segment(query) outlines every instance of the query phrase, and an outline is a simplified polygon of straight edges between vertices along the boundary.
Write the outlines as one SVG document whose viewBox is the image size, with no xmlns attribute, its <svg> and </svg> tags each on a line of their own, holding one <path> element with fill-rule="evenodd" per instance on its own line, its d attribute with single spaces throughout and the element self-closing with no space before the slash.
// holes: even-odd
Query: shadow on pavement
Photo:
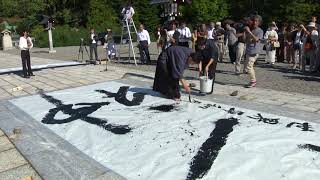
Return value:
<svg viewBox="0 0 320 180">
<path fill-rule="evenodd" d="M 48 54 L 49 52 L 50 51 L 45 51 L 42 50 L 38 51 L 33 51 L 30 53 L 36 53 L 37 54 L 44 53 Z"/>
<path fill-rule="evenodd" d="M 155 79 L 153 77 L 141 74 L 131 73 L 126 73 L 121 77 L 124 78 L 129 78 L 131 76 L 136 77 L 143 78 L 151 80 Z"/>
<path fill-rule="evenodd" d="M 307 81 L 311 81 L 320 82 L 320 77 L 308 76 L 289 76 L 285 75 L 284 77 L 286 77 L 290 79 L 295 79 Z"/>
</svg>

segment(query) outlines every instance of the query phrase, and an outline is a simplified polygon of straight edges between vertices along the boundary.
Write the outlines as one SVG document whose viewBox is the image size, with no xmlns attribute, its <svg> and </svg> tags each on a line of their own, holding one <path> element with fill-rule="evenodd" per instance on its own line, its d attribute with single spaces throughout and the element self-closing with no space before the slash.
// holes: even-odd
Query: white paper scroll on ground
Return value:
<svg viewBox="0 0 320 180">
<path fill-rule="evenodd" d="M 190 103 L 186 99 L 178 104 L 171 100 L 162 98 L 150 90 L 113 82 L 107 82 L 93 85 L 11 100 L 11 102 L 22 109 L 34 118 L 86 154 L 107 167 L 115 171 L 128 179 L 137 180 L 168 180 L 197 179 L 220 180 L 233 180 L 237 179 L 246 180 L 299 180 L 304 179 L 315 180 L 320 177 L 320 145 L 319 136 L 320 128 L 319 124 L 259 112 L 205 101 Z"/>
</svg>

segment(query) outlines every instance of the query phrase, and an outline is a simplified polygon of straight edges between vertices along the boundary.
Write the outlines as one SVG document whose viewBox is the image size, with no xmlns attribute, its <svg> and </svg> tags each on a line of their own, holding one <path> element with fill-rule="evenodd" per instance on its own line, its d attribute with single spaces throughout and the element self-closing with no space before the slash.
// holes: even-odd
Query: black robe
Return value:
<svg viewBox="0 0 320 180">
<path fill-rule="evenodd" d="M 186 68 L 188 68 L 188 58 L 192 52 L 192 49 L 180 46 L 171 46 L 161 53 L 158 58 L 154 82 L 153 86 L 153 90 L 161 93 L 169 98 L 173 99 L 181 97 L 180 92 L 179 80 L 183 77 L 183 73 Z"/>
</svg>

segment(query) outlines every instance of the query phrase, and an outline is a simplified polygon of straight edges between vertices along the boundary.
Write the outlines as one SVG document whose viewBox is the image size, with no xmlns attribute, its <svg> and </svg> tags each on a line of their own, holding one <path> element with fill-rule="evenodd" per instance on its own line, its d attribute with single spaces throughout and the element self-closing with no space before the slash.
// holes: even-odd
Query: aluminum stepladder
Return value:
<svg viewBox="0 0 320 180">
<path fill-rule="evenodd" d="M 120 52 L 123 41 L 123 37 L 124 35 L 128 35 L 129 41 L 129 51 L 128 49 L 129 57 L 129 63 L 131 59 L 131 52 L 132 52 L 134 60 L 135 65 L 137 66 L 137 63 L 134 48 L 132 40 L 131 32 L 132 33 L 133 33 L 137 34 L 137 30 L 135 24 L 132 17 L 129 21 L 126 17 L 122 22 L 123 26 L 122 25 L 122 30 L 120 44 L 119 50 L 118 63 L 120 60 Z M 131 31 L 132 28 L 132 26 L 134 31 L 132 32 Z"/>
</svg>

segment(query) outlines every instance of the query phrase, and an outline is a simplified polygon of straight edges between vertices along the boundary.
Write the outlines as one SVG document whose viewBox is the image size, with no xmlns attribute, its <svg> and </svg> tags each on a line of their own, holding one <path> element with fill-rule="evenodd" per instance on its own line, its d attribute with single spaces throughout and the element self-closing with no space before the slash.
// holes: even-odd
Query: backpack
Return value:
<svg viewBox="0 0 320 180">
<path fill-rule="evenodd" d="M 304 46 L 305 51 L 306 50 L 310 50 L 313 49 L 313 45 L 312 42 L 311 37 L 312 36 L 308 35 L 306 42 Z"/>
</svg>

